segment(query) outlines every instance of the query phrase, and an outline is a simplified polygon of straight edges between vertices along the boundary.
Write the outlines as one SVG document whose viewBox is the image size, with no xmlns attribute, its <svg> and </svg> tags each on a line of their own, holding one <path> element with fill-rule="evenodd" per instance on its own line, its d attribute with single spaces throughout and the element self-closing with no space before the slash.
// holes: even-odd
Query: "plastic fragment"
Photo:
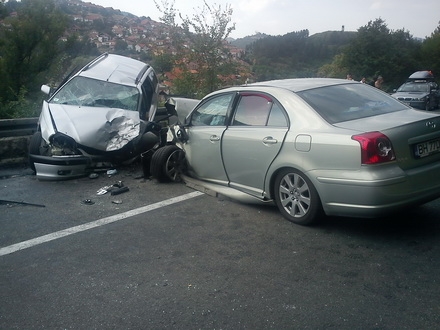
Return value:
<svg viewBox="0 0 440 330">
<path fill-rule="evenodd" d="M 117 170 L 116 169 L 112 169 L 110 170 L 109 170 L 106 172 L 109 177 L 111 177 L 113 175 L 117 174 Z"/>
<path fill-rule="evenodd" d="M 129 188 L 125 186 L 120 188 L 114 189 L 111 190 L 111 195 L 116 195 L 129 191 Z"/>
</svg>

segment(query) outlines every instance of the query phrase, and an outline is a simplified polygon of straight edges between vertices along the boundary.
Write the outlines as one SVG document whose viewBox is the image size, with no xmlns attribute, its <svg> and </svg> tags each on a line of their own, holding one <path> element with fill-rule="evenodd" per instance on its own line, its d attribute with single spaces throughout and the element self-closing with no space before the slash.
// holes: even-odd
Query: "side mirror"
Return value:
<svg viewBox="0 0 440 330">
<path fill-rule="evenodd" d="M 42 85 L 41 87 L 41 91 L 46 94 L 49 95 L 51 94 L 51 87 L 47 85 Z"/>
<path fill-rule="evenodd" d="M 173 116 L 177 116 L 176 105 L 175 100 L 171 98 L 167 100 L 165 104 L 165 107 L 167 111 L 168 115 Z"/>
</svg>

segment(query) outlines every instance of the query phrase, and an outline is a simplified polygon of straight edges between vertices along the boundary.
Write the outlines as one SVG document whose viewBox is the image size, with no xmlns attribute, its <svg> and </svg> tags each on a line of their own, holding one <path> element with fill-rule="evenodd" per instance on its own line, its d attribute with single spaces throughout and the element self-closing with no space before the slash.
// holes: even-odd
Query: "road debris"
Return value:
<svg viewBox="0 0 440 330">
<path fill-rule="evenodd" d="M 30 203 L 26 202 L 18 201 L 4 200 L 0 200 L 0 204 L 16 204 L 28 206 L 45 207 L 45 205 L 39 204 Z"/>
</svg>

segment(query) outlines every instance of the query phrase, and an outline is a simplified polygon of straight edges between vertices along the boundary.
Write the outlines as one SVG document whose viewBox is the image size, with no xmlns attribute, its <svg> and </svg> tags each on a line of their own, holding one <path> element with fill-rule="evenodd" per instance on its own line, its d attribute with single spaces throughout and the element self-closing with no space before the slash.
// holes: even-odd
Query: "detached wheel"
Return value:
<svg viewBox="0 0 440 330">
<path fill-rule="evenodd" d="M 29 157 L 29 165 L 33 172 L 36 172 L 35 164 L 34 163 L 31 159 L 30 154 L 37 155 L 41 155 L 40 148 L 42 140 L 41 132 L 37 131 L 31 137 L 28 149 Z"/>
<path fill-rule="evenodd" d="M 278 174 L 275 180 L 274 185 L 275 202 L 281 213 L 287 220 L 300 225 L 311 225 L 316 223 L 323 214 L 321 202 L 317 192 L 310 180 L 305 175 L 298 171 L 293 169 L 285 169 Z"/>
<path fill-rule="evenodd" d="M 160 148 L 156 151 L 154 153 L 151 160 L 150 171 L 152 176 L 160 182 L 181 182 L 181 175 L 185 169 L 185 154 L 183 150 L 175 145 L 167 145 Z"/>
</svg>

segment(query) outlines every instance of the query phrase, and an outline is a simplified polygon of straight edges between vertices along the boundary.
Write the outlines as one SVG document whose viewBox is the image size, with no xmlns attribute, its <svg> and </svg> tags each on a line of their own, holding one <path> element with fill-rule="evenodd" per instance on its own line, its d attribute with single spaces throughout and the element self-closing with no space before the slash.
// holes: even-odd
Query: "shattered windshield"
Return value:
<svg viewBox="0 0 440 330">
<path fill-rule="evenodd" d="M 70 81 L 55 94 L 50 101 L 50 103 L 72 105 L 80 106 L 118 108 L 120 109 L 137 111 L 138 107 L 139 93 L 135 87 L 126 86 L 88 78 L 77 76 Z"/>
</svg>

